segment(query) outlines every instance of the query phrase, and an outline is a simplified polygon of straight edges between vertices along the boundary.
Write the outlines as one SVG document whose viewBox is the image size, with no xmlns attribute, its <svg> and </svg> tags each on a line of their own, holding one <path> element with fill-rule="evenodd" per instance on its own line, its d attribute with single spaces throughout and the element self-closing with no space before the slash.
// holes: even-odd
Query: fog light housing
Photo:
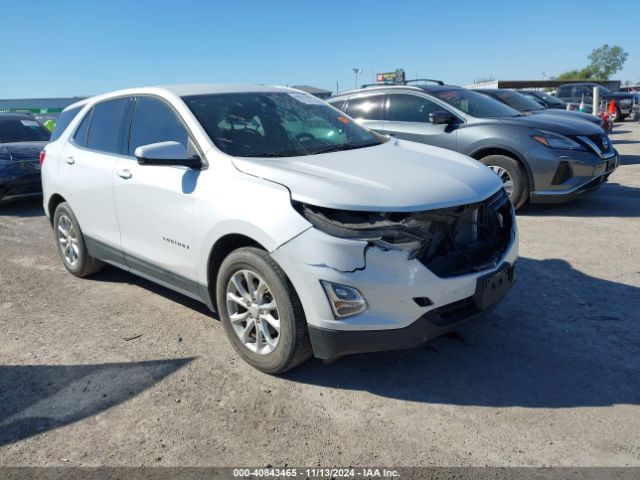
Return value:
<svg viewBox="0 0 640 480">
<path fill-rule="evenodd" d="M 335 318 L 340 319 L 352 316 L 364 312 L 367 308 L 367 304 L 361 293 L 355 288 L 322 280 L 320 281 L 327 295 Z"/>
</svg>

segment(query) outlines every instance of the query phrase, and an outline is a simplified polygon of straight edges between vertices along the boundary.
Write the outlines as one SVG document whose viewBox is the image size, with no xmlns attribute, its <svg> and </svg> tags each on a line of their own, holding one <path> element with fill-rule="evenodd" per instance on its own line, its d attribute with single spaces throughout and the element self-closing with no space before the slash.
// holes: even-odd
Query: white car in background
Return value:
<svg viewBox="0 0 640 480">
<path fill-rule="evenodd" d="M 376 135 L 313 96 L 286 87 L 198 85 L 131 89 L 98 96 L 68 107 L 61 115 L 53 140 L 43 153 L 42 173 L 45 211 L 50 218 L 61 260 L 70 273 L 82 277 L 95 273 L 107 262 L 201 301 L 218 312 L 231 343 L 245 360 L 262 371 L 279 374 L 312 356 L 327 359 L 353 353 L 412 347 L 454 328 L 457 324 L 491 310 L 506 294 L 515 280 L 514 271 L 518 247 L 514 212 L 497 176 L 481 163 L 451 151 Z"/>
</svg>

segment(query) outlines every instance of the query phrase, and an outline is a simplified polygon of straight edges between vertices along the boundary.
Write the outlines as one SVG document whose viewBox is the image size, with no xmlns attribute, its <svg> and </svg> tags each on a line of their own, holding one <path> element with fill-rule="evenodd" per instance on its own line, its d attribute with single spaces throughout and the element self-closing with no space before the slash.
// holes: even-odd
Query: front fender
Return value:
<svg viewBox="0 0 640 480">
<path fill-rule="evenodd" d="M 196 204 L 196 226 L 198 278 L 201 284 L 207 285 L 207 266 L 210 253 L 217 241 L 225 236 L 235 234 L 247 237 L 263 246 L 267 251 L 271 252 L 309 228 L 311 224 L 293 209 L 289 189 L 281 185 L 242 173 L 232 168 L 226 172 L 234 178 L 230 178 L 220 170 L 216 170 L 214 175 L 208 175 L 198 184 L 199 200 Z"/>
</svg>

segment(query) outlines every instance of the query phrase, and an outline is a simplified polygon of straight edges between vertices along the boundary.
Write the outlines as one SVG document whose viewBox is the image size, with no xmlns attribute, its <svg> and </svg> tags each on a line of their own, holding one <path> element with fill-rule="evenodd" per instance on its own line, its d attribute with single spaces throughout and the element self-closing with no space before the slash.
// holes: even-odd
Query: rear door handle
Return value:
<svg viewBox="0 0 640 480">
<path fill-rule="evenodd" d="M 75 162 L 75 160 L 73 156 L 69 156 L 65 157 L 65 162 L 71 165 L 73 165 Z"/>
<path fill-rule="evenodd" d="M 125 179 L 129 179 L 132 177 L 132 173 L 127 169 L 121 169 L 123 170 L 118 170 L 116 173 L 119 177 Z"/>
</svg>

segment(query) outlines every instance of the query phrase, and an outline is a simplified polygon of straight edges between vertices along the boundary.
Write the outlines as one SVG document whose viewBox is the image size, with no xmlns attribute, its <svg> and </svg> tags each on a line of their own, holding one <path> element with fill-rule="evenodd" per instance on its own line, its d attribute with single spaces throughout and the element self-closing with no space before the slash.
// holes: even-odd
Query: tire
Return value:
<svg viewBox="0 0 640 480">
<path fill-rule="evenodd" d="M 624 122 L 628 115 L 623 115 L 618 107 L 616 107 L 615 116 L 616 117 L 612 120 L 615 122 Z"/>
<path fill-rule="evenodd" d="M 494 173 L 502 174 L 501 178 L 513 205 L 515 209 L 519 208 L 529 199 L 529 187 L 526 172 L 520 163 L 513 158 L 502 155 L 490 155 L 479 160 L 484 164 L 494 170 Z M 511 191 L 507 188 L 505 172 L 511 180 Z"/>
<path fill-rule="evenodd" d="M 244 247 L 231 252 L 221 264 L 216 281 L 216 296 L 219 315 L 222 321 L 226 334 L 234 348 L 245 361 L 260 371 L 271 374 L 280 374 L 302 363 L 311 357 L 312 351 L 306 320 L 302 306 L 293 286 L 282 270 L 266 251 L 251 247 Z M 266 315 L 264 310 L 256 311 L 256 305 L 273 305 L 277 306 Z M 274 329 L 275 322 L 263 320 L 270 315 L 272 320 L 278 320 L 279 332 Z M 263 296 L 256 293 L 263 284 L 268 288 Z M 249 296 L 245 298 L 235 282 L 234 278 Z M 257 325 L 261 325 L 261 332 L 266 330 L 272 343 L 268 343 L 266 333 L 259 333 Z M 247 284 L 251 282 L 253 295 L 248 292 Z M 236 300 L 231 300 L 229 294 L 243 302 L 244 307 Z M 244 341 L 240 337 L 247 332 Z M 232 323 L 231 316 L 236 317 Z"/>
<path fill-rule="evenodd" d="M 57 250 L 64 266 L 70 273 L 78 277 L 85 277 L 96 273 L 102 269 L 104 265 L 101 261 L 90 256 L 87 251 L 83 235 L 78 222 L 68 203 L 64 202 L 58 205 L 54 213 L 53 226 Z M 64 245 L 68 245 L 70 242 L 72 245 L 66 254 Z M 61 239 L 66 237 L 66 243 Z M 65 236 L 64 231 L 69 233 Z M 72 259 L 75 254 L 75 260 Z"/>
</svg>

